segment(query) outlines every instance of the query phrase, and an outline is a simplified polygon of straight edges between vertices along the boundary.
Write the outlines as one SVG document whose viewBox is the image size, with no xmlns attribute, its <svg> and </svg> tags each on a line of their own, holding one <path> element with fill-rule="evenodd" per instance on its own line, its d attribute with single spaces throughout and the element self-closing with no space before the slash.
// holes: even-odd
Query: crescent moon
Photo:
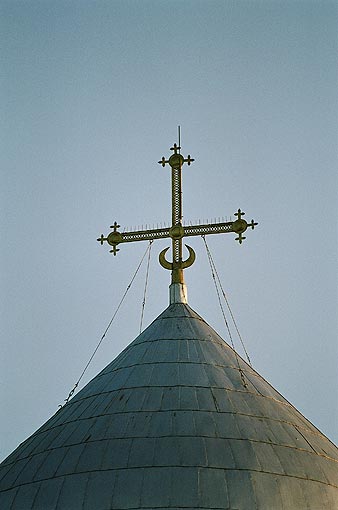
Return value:
<svg viewBox="0 0 338 510">
<path fill-rule="evenodd" d="M 166 248 L 160 252 L 159 257 L 159 262 L 163 268 L 164 267 L 165 269 L 172 270 L 173 268 L 173 264 L 167 261 L 165 257 L 166 252 L 169 250 L 169 247 Z"/>
<path fill-rule="evenodd" d="M 196 258 L 196 255 L 194 251 L 189 245 L 185 245 L 189 252 L 189 256 L 187 260 L 182 262 L 179 267 L 181 268 L 179 269 L 184 269 L 190 267 L 194 262 Z M 166 253 L 169 249 L 169 247 L 166 248 L 160 252 L 159 257 L 159 261 L 162 267 L 169 270 L 173 270 L 173 263 L 167 261 L 165 257 Z"/>
<path fill-rule="evenodd" d="M 189 256 L 187 260 L 186 261 L 182 261 L 182 269 L 184 269 L 191 266 L 194 262 L 196 257 L 196 255 L 194 251 L 190 246 L 186 245 L 185 245 L 189 252 Z"/>
</svg>

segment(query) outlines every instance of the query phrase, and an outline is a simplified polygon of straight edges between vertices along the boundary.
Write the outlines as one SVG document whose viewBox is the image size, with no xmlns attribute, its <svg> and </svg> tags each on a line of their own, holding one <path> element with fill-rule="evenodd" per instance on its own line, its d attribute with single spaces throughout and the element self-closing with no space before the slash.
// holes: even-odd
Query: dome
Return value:
<svg viewBox="0 0 338 510">
<path fill-rule="evenodd" d="M 69 510 L 175 509 L 270 510 L 338 509 L 338 449 L 263 378 L 239 357 L 209 325 L 185 303 L 173 303 L 116 358 L 36 432 L 24 442 L 0 465 L 0 509 L 5 510 Z"/>
</svg>

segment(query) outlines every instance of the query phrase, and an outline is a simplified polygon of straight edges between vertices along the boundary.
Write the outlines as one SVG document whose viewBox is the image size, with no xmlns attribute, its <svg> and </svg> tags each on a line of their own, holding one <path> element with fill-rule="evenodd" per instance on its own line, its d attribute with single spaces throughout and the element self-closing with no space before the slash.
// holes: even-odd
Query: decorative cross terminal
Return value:
<svg viewBox="0 0 338 510">
<path fill-rule="evenodd" d="M 158 163 L 162 165 L 164 168 L 167 163 L 172 167 L 172 168 L 178 166 L 182 167 L 183 163 L 187 161 L 188 167 L 194 160 L 194 158 L 193 160 L 189 154 L 187 158 L 188 159 L 184 159 L 178 151 L 182 148 L 175 143 L 174 143 L 173 147 L 170 148 L 170 150 L 174 150 L 174 154 L 168 159 L 170 160 L 166 160 L 164 156 L 161 159 Z"/>
<path fill-rule="evenodd" d="M 114 248 L 109 251 L 115 255 L 119 250 L 116 246 L 122 243 L 129 242 L 167 238 L 172 238 L 172 260 L 171 262 L 166 259 L 166 253 L 169 247 L 162 250 L 159 256 L 159 263 L 166 269 L 172 270 L 172 284 L 179 284 L 184 285 L 183 270 L 193 264 L 195 260 L 195 252 L 190 246 L 186 245 L 189 255 L 187 259 L 183 261 L 182 237 L 233 232 L 237 234 L 236 240 L 241 244 L 245 238 L 243 234 L 250 226 L 253 230 L 257 223 L 252 220 L 249 224 L 241 217 L 246 214 L 239 209 L 235 214 L 238 218 L 234 221 L 199 225 L 184 226 L 182 222 L 182 167 L 184 163 L 190 164 L 194 161 L 189 154 L 185 159 L 180 153 L 180 148 L 176 143 L 169 149 L 175 152 L 166 160 L 164 156 L 158 163 L 165 167 L 167 163 L 171 167 L 172 183 L 172 222 L 170 228 L 166 228 L 142 230 L 120 233 L 117 229 L 121 227 L 116 222 L 110 228 L 114 229 L 105 238 L 103 234 L 97 239 L 102 245 L 105 241 Z"/>
</svg>

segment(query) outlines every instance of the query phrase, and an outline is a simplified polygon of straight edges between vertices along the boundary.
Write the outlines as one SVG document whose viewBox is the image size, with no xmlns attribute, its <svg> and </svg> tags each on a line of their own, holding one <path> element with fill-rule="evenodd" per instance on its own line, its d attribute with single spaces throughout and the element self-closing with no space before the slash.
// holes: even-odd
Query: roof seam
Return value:
<svg viewBox="0 0 338 510">
<path fill-rule="evenodd" d="M 72 443 L 61 445 L 51 448 L 45 448 L 44 450 L 32 453 L 25 457 L 21 457 L 8 464 L 3 465 L 9 465 L 13 464 L 18 460 L 23 460 L 40 455 L 45 452 L 49 452 L 61 449 L 63 448 L 68 449 L 74 446 L 85 445 L 91 443 L 97 443 L 105 441 L 119 440 L 131 440 L 140 439 L 142 440 L 147 439 L 178 438 L 196 438 L 218 439 L 230 441 L 246 441 L 254 443 L 263 444 L 305 452 L 311 455 L 314 455 L 328 459 L 338 463 L 338 460 L 328 455 L 325 455 L 317 452 L 312 448 L 308 450 L 307 449 L 295 446 L 250 438 L 244 438 L 221 436 L 220 435 L 216 437 L 211 435 L 201 434 L 197 435 L 177 434 L 174 436 L 170 434 L 149 436 L 120 436 L 114 435 L 99 439 L 88 440 Z M 211 466 L 196 466 L 199 467 L 213 467 Z M 143 466 L 136 466 L 137 469 Z M 190 466 L 182 466 L 185 467 L 192 467 Z M 64 459 L 66 452 L 63 458 Z"/>
<path fill-rule="evenodd" d="M 223 471 L 236 471 L 252 473 L 252 472 L 284 477 L 291 478 L 295 478 L 306 481 L 318 483 L 336 488 L 338 488 L 338 486 L 329 482 L 324 482 L 313 478 L 309 478 L 296 475 L 292 475 L 270 471 L 266 471 L 252 468 L 248 469 L 219 467 L 201 466 L 183 466 L 177 465 L 169 466 L 141 466 L 141 468 L 145 470 L 158 469 L 168 469 L 168 467 L 182 469 L 214 470 Z M 4 492 L 15 489 L 22 486 L 35 484 L 40 484 L 45 481 L 53 479 L 74 476 L 99 472 L 124 471 L 140 469 L 140 467 L 125 467 L 121 468 L 102 469 L 101 468 L 90 470 L 86 470 L 75 473 L 67 473 L 60 475 L 56 475 L 34 481 L 32 481 L 15 485 L 7 489 L 2 489 L 2 492 Z"/>
<path fill-rule="evenodd" d="M 178 341 L 186 341 L 209 342 L 214 343 L 218 345 L 224 346 L 225 345 L 230 348 L 232 352 L 233 351 L 232 347 L 224 340 L 223 339 L 207 338 L 202 337 L 200 338 L 190 338 L 184 337 L 178 338 L 166 337 L 150 340 L 152 339 L 147 339 L 140 341 L 138 341 L 138 337 L 130 344 L 125 349 L 128 347 L 133 348 L 144 343 L 152 343 L 166 341 L 171 341 L 169 342 Z"/>
<path fill-rule="evenodd" d="M 171 364 L 176 364 L 199 365 L 209 365 L 213 367 L 217 367 L 233 369 L 239 371 L 238 367 L 229 365 L 224 365 L 216 363 L 199 361 L 201 362 L 191 361 L 158 361 L 154 362 L 148 361 L 150 362 L 138 362 L 133 364 L 121 366 L 122 367 L 117 367 L 111 370 L 104 373 L 100 373 L 97 377 L 98 378 L 114 372 L 128 368 L 132 368 L 136 366 L 148 365 Z M 253 369 L 249 370 L 245 368 L 241 371 L 245 371 L 259 378 L 259 376 Z"/>
<path fill-rule="evenodd" d="M 78 422 L 82 422 L 107 416 L 126 415 L 130 414 L 131 415 L 138 413 L 146 414 L 157 413 L 175 413 L 179 412 L 184 413 L 184 412 L 205 413 L 214 413 L 218 411 L 197 410 L 187 409 L 189 410 L 176 409 L 172 409 L 168 410 L 164 409 L 165 410 L 148 411 L 150 410 L 130 411 L 122 411 L 115 413 L 111 413 L 99 414 L 91 417 L 79 418 L 72 420 L 70 420 L 62 424 L 56 425 L 40 432 L 32 435 L 31 437 L 36 437 L 40 434 L 43 434 L 49 431 L 54 430 L 65 425 Z M 226 414 L 244 416 L 249 418 L 262 419 L 271 421 L 275 423 L 281 423 L 289 425 L 294 427 L 296 425 L 294 423 L 289 421 L 260 415 L 256 415 L 244 413 L 239 412 L 235 413 L 231 411 L 219 411 L 218 414 Z M 317 437 L 323 437 L 321 434 L 301 426 L 297 424 L 297 427 L 312 434 Z M 338 448 L 332 443 L 330 443 L 336 448 Z"/>
<path fill-rule="evenodd" d="M 295 409 L 298 413 L 298 411 L 292 404 L 287 401 L 284 402 L 273 397 L 250 391 L 231 388 L 227 387 L 216 386 L 208 385 L 210 386 L 205 386 L 189 384 L 185 384 L 167 385 L 168 386 L 152 384 L 151 386 L 149 385 L 132 386 L 119 388 L 115 390 L 105 391 L 101 391 L 97 393 L 83 397 L 77 400 L 73 399 L 66 405 L 68 406 L 72 404 L 74 405 L 80 402 L 93 397 L 97 397 L 101 395 L 106 394 L 122 391 L 145 388 L 149 389 L 152 388 L 180 388 L 184 387 L 189 388 L 217 389 L 223 390 L 231 392 L 236 392 L 242 394 L 247 394 L 256 396 L 261 398 L 265 398 L 276 402 L 289 408 Z M 66 409 L 65 405 L 62 409 Z"/>
<path fill-rule="evenodd" d="M 218 436 L 219 439 L 224 439 L 229 440 L 231 439 L 239 441 L 249 441 L 267 444 L 274 444 L 278 446 L 283 446 L 312 453 L 321 457 L 329 458 L 335 462 L 338 462 L 337 460 L 327 454 L 325 455 L 314 450 L 306 450 L 303 448 L 299 448 L 296 446 L 281 445 L 268 441 L 264 441 L 246 438 L 236 438 L 232 437 Z M 244 416 L 252 418 L 263 419 L 281 423 L 285 423 L 291 426 L 295 426 L 292 422 L 288 422 L 284 420 L 279 420 L 272 418 L 246 414 L 221 411 L 220 414 L 228 414 Z M 164 437 L 206 437 L 215 438 L 215 436 L 209 436 L 201 434 L 197 436 L 193 435 L 177 435 L 173 436 L 168 434 L 169 435 L 154 436 L 150 436 L 149 439 L 154 439 Z M 148 437 L 146 436 L 116 436 L 103 439 L 101 440 L 123 439 L 143 439 Z M 58 446 L 54 448 L 48 448 L 42 451 L 54 450 L 61 448 L 83 444 L 84 441 L 76 443 L 73 443 L 66 446 Z M 135 414 L 131 411 L 123 411 L 112 415 L 106 414 L 102 414 L 95 417 L 96 418 L 103 416 L 112 416 L 118 414 Z M 161 410 L 155 411 L 160 413 L 177 412 L 187 412 L 180 409 L 174 410 Z M 78 421 L 85 421 L 93 418 L 80 418 L 65 423 L 75 423 Z M 30 456 L 37 455 L 43 452 L 38 452 L 35 454 L 31 454 L 24 457 L 20 457 L 20 460 L 28 459 Z M 56 429 L 64 425 L 57 425 L 43 432 L 45 432 Z M 316 436 L 320 436 L 320 434 L 311 431 L 307 431 Z M 211 413 L 216 411 L 197 411 L 200 412 L 206 412 Z M 19 458 L 15 458 L 12 463 L 13 465 Z M 149 413 L 149 411 L 137 411 L 144 413 Z M 188 412 L 194 412 L 191 408 Z M 100 440 L 93 440 L 96 441 L 102 441 Z"/>
</svg>

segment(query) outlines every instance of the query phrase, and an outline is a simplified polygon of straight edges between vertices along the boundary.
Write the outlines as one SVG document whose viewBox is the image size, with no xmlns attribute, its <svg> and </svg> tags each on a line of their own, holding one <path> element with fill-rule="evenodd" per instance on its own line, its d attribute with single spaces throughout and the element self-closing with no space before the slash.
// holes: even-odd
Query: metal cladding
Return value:
<svg viewBox="0 0 338 510">
<path fill-rule="evenodd" d="M 110 364 L 36 432 L 16 449 L 1 465 L 0 480 L 0 510 L 57 510 L 188 509 L 269 510 L 333 510 L 338 508 L 338 449 L 256 372 L 239 357 L 239 363 L 245 378 L 244 387 L 234 352 L 210 326 L 186 304 L 176 303 L 170 306 Z"/>
</svg>

